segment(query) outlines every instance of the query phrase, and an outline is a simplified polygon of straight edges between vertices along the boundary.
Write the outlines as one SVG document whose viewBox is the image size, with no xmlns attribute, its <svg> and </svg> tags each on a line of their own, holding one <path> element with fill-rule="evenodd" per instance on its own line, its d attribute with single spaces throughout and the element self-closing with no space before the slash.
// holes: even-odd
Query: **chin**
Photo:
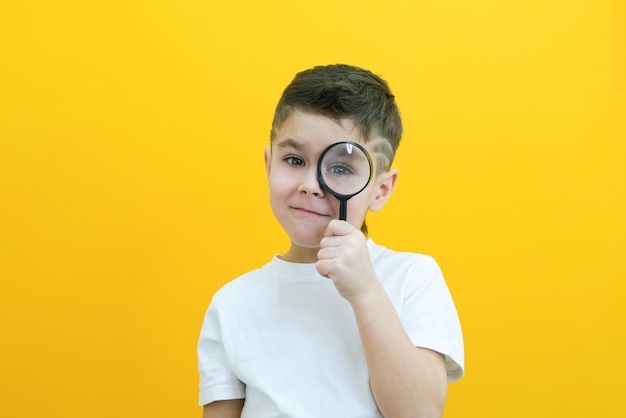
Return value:
<svg viewBox="0 0 626 418">
<path fill-rule="evenodd" d="M 293 231 L 289 235 L 290 239 L 293 244 L 303 248 L 319 248 L 321 239 L 324 237 L 324 233 L 309 231 Z"/>
</svg>

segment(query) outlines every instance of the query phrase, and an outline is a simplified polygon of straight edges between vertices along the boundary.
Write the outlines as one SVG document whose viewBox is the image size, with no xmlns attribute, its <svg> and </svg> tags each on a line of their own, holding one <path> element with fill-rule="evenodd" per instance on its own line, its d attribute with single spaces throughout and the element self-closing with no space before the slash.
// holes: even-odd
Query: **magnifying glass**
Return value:
<svg viewBox="0 0 626 418">
<path fill-rule="evenodd" d="M 346 220 L 347 214 L 347 201 L 352 197 L 364 190 L 371 180 L 373 173 L 373 164 L 370 156 L 364 147 L 357 143 L 349 141 L 344 141 L 335 143 L 326 148 L 320 156 L 317 169 L 318 179 L 322 187 L 340 201 L 340 209 L 339 220 Z"/>
</svg>

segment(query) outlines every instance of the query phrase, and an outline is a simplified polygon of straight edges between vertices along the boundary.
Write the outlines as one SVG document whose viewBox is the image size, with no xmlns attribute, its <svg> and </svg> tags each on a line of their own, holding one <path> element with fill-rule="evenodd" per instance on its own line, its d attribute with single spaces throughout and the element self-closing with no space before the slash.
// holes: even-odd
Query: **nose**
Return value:
<svg viewBox="0 0 626 418">
<path fill-rule="evenodd" d="M 302 176 L 298 188 L 298 192 L 302 194 L 308 194 L 312 195 L 316 197 L 324 197 L 324 191 L 318 179 L 316 167 L 310 167 Z"/>
</svg>

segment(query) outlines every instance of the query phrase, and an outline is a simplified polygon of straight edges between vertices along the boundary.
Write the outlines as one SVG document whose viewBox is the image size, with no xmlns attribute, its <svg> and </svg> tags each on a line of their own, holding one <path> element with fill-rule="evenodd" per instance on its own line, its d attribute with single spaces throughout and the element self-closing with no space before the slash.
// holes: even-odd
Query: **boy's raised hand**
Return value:
<svg viewBox="0 0 626 418">
<path fill-rule="evenodd" d="M 325 237 L 321 240 L 316 267 L 319 273 L 323 276 L 332 279 L 340 295 L 352 303 L 360 298 L 364 297 L 370 292 L 378 292 L 380 285 L 370 258 L 366 239 L 362 232 L 346 221 L 332 220 L 326 230 Z"/>
</svg>

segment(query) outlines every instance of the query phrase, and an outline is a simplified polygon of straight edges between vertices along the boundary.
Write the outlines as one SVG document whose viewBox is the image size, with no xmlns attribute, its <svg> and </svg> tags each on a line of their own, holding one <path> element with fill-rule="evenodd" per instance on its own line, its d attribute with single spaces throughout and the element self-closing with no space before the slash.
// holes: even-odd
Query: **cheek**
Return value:
<svg viewBox="0 0 626 418">
<path fill-rule="evenodd" d="M 359 224 L 354 226 L 360 226 L 361 221 L 362 222 L 368 210 L 369 205 L 372 197 L 370 193 L 366 190 L 348 200 L 348 213 L 349 219 L 354 220 L 354 224 Z"/>
<path fill-rule="evenodd" d="M 290 178 L 283 175 L 275 170 L 269 175 L 268 179 L 268 183 L 270 198 L 274 199 L 283 198 L 287 196 L 292 188 L 292 186 L 289 181 L 284 180 Z"/>
<path fill-rule="evenodd" d="M 367 211 L 368 208 L 374 199 L 375 195 L 376 188 L 372 186 L 374 185 L 370 185 L 359 194 L 353 197 L 353 200 L 358 198 L 359 205 L 363 211 Z"/>
<path fill-rule="evenodd" d="M 348 200 L 348 212 L 352 214 L 355 217 L 364 218 L 368 211 L 371 204 L 374 200 L 378 189 L 375 184 L 370 184 L 367 188 L 357 195 Z"/>
<path fill-rule="evenodd" d="M 280 184 L 274 181 L 270 178 L 268 185 L 269 189 L 269 195 L 272 202 L 273 204 L 280 197 L 283 193 L 281 189 Z"/>
</svg>

